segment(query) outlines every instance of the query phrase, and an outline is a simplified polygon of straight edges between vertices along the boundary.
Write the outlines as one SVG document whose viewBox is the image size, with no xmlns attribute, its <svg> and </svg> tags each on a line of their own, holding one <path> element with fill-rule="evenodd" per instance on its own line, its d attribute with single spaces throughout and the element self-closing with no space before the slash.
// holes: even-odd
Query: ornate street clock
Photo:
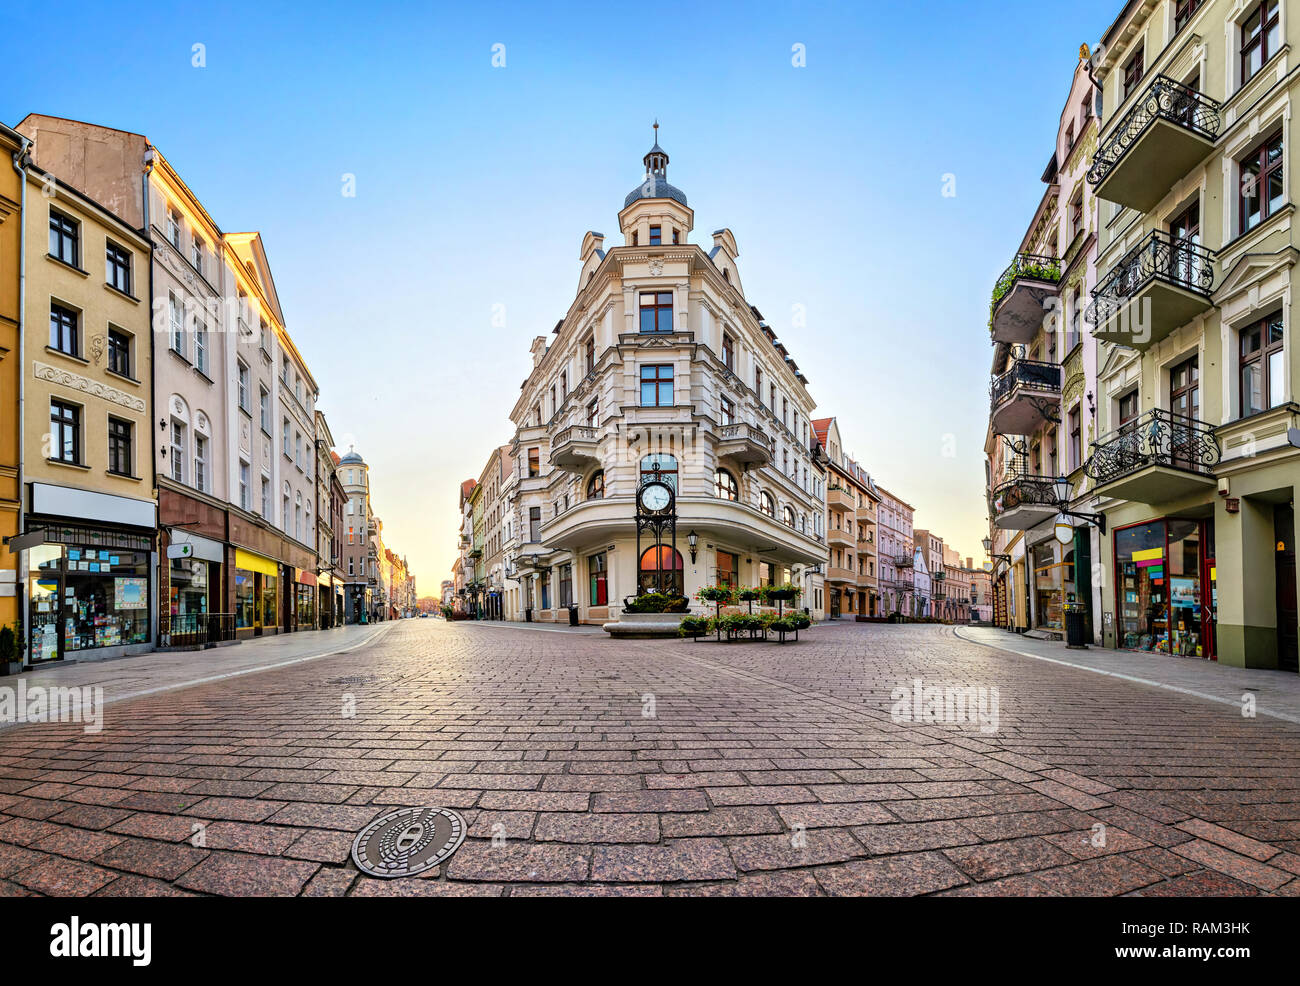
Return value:
<svg viewBox="0 0 1300 986">
<path fill-rule="evenodd" d="M 677 591 L 677 569 L 675 491 L 671 483 L 660 476 L 660 467 L 656 461 L 649 473 L 644 473 L 636 495 L 638 592 L 672 593 Z M 651 546 L 654 550 L 654 568 L 643 563 L 644 554 Z"/>
</svg>

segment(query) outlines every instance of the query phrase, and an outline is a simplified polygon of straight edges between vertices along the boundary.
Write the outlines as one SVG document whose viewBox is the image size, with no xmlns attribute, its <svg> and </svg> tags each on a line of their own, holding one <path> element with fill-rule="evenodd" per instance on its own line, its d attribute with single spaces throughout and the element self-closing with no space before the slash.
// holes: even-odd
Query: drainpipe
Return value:
<svg viewBox="0 0 1300 986">
<path fill-rule="evenodd" d="M 25 383 L 26 379 L 25 338 L 26 322 L 25 311 L 26 275 L 27 184 L 27 166 L 32 140 L 15 132 L 21 141 L 20 150 L 13 155 L 13 166 L 20 179 L 20 218 L 18 324 L 18 439 L 17 492 L 19 500 L 18 519 L 18 534 L 26 533 L 25 482 Z M 28 614 L 28 578 L 25 570 L 26 548 L 17 552 L 15 577 L 22 582 L 17 597 L 18 602 L 17 623 L 19 629 L 18 654 L 22 661 L 27 650 L 26 618 Z"/>
<path fill-rule="evenodd" d="M 155 497 L 155 529 L 161 534 L 161 519 L 160 506 L 157 502 L 157 476 L 156 443 L 159 437 L 153 431 L 153 414 L 156 410 L 155 334 L 153 301 L 154 297 L 154 272 L 153 243 L 150 209 L 149 183 L 155 157 L 152 146 L 145 150 L 141 180 L 142 204 L 142 234 L 150 246 L 148 270 L 149 331 L 150 375 L 149 383 L 150 401 L 150 414 L 147 419 L 145 433 L 150 436 L 149 455 L 152 487 Z M 154 647 L 158 645 L 161 619 L 162 577 L 166 559 L 161 552 L 155 552 L 160 556 L 155 564 L 151 604 L 154 617 L 151 621 L 151 634 Z M 161 548 L 161 535 L 155 545 Z M 171 531 L 167 534 L 170 542 Z"/>
</svg>

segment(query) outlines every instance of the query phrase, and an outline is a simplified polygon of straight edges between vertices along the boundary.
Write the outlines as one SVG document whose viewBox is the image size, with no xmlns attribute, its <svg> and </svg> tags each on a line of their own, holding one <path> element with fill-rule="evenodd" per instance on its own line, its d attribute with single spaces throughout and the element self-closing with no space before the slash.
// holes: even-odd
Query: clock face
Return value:
<svg viewBox="0 0 1300 986">
<path fill-rule="evenodd" d="M 664 484 L 653 483 L 644 487 L 640 494 L 640 502 L 644 509 L 657 512 L 666 509 L 670 501 L 670 491 Z"/>
</svg>

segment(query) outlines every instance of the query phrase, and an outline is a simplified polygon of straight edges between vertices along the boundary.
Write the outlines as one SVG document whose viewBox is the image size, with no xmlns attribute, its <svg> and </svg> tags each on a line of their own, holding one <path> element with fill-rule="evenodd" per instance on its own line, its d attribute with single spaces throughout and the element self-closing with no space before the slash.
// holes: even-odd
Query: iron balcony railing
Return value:
<svg viewBox="0 0 1300 986">
<path fill-rule="evenodd" d="M 1185 128 L 1212 141 L 1216 140 L 1220 125 L 1219 103 L 1190 87 L 1163 75 L 1156 75 L 1151 84 L 1116 126 L 1096 153 L 1087 175 L 1088 182 L 1095 186 L 1101 183 L 1152 124 L 1162 119 Z"/>
<path fill-rule="evenodd" d="M 1092 292 L 1093 300 L 1085 312 L 1085 320 L 1094 325 L 1104 325 L 1136 294 L 1150 282 L 1156 279 L 1209 297 L 1213 288 L 1215 252 L 1196 243 L 1171 237 L 1169 233 L 1157 229 L 1121 258 Z"/>
<path fill-rule="evenodd" d="M 1055 283 L 1059 281 L 1061 274 L 1060 258 L 1050 256 L 1027 253 L 1019 253 L 999 277 L 992 292 L 991 311 L 1010 290 L 1016 280 L 1023 278 Z"/>
<path fill-rule="evenodd" d="M 1017 475 L 1007 480 L 993 490 L 991 499 L 994 510 L 999 515 L 1021 506 L 1056 506 L 1060 503 L 1056 490 L 1057 478 L 1032 475 Z"/>
<path fill-rule="evenodd" d="M 1024 387 L 1036 390 L 1060 391 L 1062 385 L 1060 364 L 1024 359 L 1015 359 L 1009 369 L 994 379 L 991 386 L 991 398 L 994 408 L 1009 399 L 1017 387 Z"/>
<path fill-rule="evenodd" d="M 162 616 L 159 629 L 159 646 L 200 648 L 236 639 L 234 614 L 209 613 L 192 613 L 188 614 L 170 614 Z"/>
<path fill-rule="evenodd" d="M 1220 451 L 1211 426 L 1204 422 L 1160 409 L 1152 409 L 1091 443 L 1089 457 L 1084 464 L 1084 473 L 1101 485 L 1149 466 L 1163 466 L 1207 476 L 1213 476 L 1213 468 L 1219 461 Z"/>
</svg>

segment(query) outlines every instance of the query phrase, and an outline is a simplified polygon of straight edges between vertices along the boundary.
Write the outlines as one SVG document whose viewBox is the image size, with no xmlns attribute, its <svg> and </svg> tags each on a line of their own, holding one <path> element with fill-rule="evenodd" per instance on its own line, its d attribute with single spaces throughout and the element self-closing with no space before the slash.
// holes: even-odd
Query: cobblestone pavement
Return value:
<svg viewBox="0 0 1300 986">
<path fill-rule="evenodd" d="M 0 893 L 68 895 L 234 894 L 375 895 L 733 894 L 1214 895 L 1300 894 L 1300 726 L 1174 692 L 1024 657 L 960 639 L 947 627 L 848 624 L 820 627 L 796 644 L 629 641 L 429 620 L 398 623 L 379 642 L 344 654 L 115 703 L 97 735 L 73 725 L 24 725 L 0 732 Z M 359 875 L 348 858 L 354 833 L 392 806 L 455 807 L 469 822 L 469 838 L 442 867 L 417 877 L 383 881 Z M 972 724 L 896 721 L 893 692 L 919 678 L 926 687 L 997 688 L 996 732 Z"/>
</svg>

